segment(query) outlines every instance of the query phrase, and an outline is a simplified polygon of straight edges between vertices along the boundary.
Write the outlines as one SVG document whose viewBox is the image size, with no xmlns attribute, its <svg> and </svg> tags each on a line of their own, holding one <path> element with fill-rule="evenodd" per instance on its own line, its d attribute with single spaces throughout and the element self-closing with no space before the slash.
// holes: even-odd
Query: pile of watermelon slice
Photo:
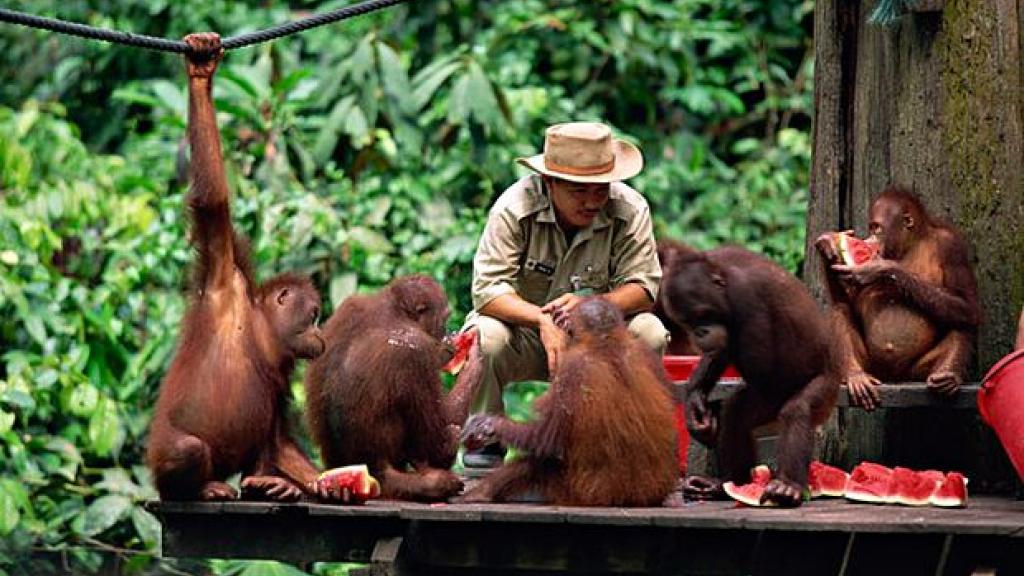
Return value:
<svg viewBox="0 0 1024 576">
<path fill-rule="evenodd" d="M 815 461 L 810 464 L 808 474 L 808 494 L 810 498 L 827 497 L 844 497 L 850 501 L 883 504 L 896 504 L 910 506 L 965 507 L 968 499 L 967 480 L 959 471 L 945 473 L 935 470 L 917 471 L 901 467 L 891 468 L 871 462 L 862 462 L 850 474 L 838 468 Z M 752 470 L 750 483 L 742 485 L 727 482 L 723 484 L 724 491 L 740 505 L 753 506 L 774 506 L 771 502 L 761 503 L 760 499 L 765 487 L 771 479 L 771 471 L 767 466 L 761 465 Z"/>
<path fill-rule="evenodd" d="M 845 489 L 845 497 L 851 501 L 885 504 L 897 504 L 911 506 L 966 507 L 968 498 L 967 487 L 967 478 L 957 471 L 945 473 L 935 470 L 917 471 L 902 467 L 889 468 L 879 464 L 864 462 L 857 466 L 851 473 Z"/>
</svg>

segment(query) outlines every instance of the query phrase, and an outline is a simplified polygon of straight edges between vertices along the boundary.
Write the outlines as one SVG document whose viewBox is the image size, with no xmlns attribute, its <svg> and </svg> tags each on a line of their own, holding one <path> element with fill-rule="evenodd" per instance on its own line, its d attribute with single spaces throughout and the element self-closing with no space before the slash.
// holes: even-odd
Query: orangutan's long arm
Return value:
<svg viewBox="0 0 1024 576">
<path fill-rule="evenodd" d="M 200 53 L 187 55 L 187 68 L 189 79 L 189 98 L 188 131 L 191 151 L 190 188 L 188 203 L 193 218 L 194 238 L 199 254 L 199 281 L 202 288 L 208 290 L 225 287 L 233 276 L 235 261 L 233 230 L 230 219 L 229 192 L 225 173 L 220 139 L 212 96 L 212 79 L 222 54 L 219 37 L 215 34 L 196 34 L 185 37 L 185 41 L 194 47 L 200 48 Z"/>
</svg>

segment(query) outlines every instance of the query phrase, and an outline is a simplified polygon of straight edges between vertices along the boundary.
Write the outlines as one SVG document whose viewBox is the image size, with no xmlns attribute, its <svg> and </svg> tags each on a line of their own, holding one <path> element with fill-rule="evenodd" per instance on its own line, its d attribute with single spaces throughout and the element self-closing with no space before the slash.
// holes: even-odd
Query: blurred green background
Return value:
<svg viewBox="0 0 1024 576">
<path fill-rule="evenodd" d="M 375 290 L 397 275 L 422 271 L 442 281 L 453 304 L 452 330 L 468 310 L 471 259 L 488 206 L 522 171 L 512 159 L 538 151 L 546 125 L 567 120 L 601 120 L 643 148 L 647 168 L 632 183 L 652 204 L 657 234 L 707 248 L 726 242 L 744 244 L 797 272 L 803 257 L 812 99 L 812 2 L 804 0 L 423 0 L 229 54 L 216 77 L 215 93 L 233 193 L 234 221 L 253 241 L 255 263 L 261 278 L 288 269 L 311 274 L 322 291 L 326 314 L 351 293 Z M 274 563 L 158 561 L 159 523 L 140 504 L 155 496 L 141 462 L 148 422 L 161 377 L 173 353 L 191 261 L 183 208 L 186 93 L 179 57 L 0 24 L 0 574 L 48 574 L 66 566 L 76 573 L 294 574 L 298 569 Z M 14 0 L 7 8 L 169 39 L 208 29 L 229 36 L 348 4 L 344 2 L 189 0 Z M 508 411 L 521 418 L 541 388 L 528 384 L 509 388 Z M 316 574 L 342 574 L 344 565 L 318 564 L 302 567 Z"/>
</svg>

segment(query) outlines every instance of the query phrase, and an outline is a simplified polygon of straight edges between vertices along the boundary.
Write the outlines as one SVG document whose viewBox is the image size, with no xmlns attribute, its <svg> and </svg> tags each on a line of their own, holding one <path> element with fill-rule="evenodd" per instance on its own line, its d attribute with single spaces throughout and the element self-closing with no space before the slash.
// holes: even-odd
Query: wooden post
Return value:
<svg viewBox="0 0 1024 576">
<path fill-rule="evenodd" d="M 983 318 L 978 341 L 978 361 L 971 378 L 976 380 L 1001 357 L 1010 351 L 1024 294 L 1024 237 L 1021 220 L 1024 192 L 1022 49 L 1021 29 L 1024 24 L 1023 0 L 946 0 L 941 11 L 909 13 L 891 28 L 870 25 L 865 21 L 876 0 L 819 0 L 814 7 L 816 52 L 814 150 L 807 230 L 808 253 L 803 273 L 814 294 L 824 301 L 821 263 L 812 241 L 824 231 L 851 228 L 866 235 L 866 213 L 871 197 L 890 183 L 906 185 L 920 194 L 931 212 L 956 224 L 970 243 L 972 263 L 977 274 Z M 841 421 L 830 434 L 833 445 L 824 447 L 824 454 L 856 454 L 857 442 L 877 440 L 883 444 L 902 432 L 886 425 L 884 416 L 865 428 L 859 422 Z M 975 450 L 969 446 L 941 446 L 945 450 Z M 851 418 L 860 418 L 859 411 L 847 411 Z"/>
</svg>

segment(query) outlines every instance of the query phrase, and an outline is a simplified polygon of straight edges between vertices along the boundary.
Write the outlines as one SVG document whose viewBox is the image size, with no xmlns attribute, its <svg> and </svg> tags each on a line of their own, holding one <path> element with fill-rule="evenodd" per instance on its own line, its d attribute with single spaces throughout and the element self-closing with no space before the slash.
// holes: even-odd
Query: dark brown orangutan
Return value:
<svg viewBox="0 0 1024 576">
<path fill-rule="evenodd" d="M 870 410 L 880 405 L 876 386 L 880 381 L 926 381 L 931 390 L 943 394 L 953 394 L 962 383 L 972 357 L 979 315 L 976 281 L 968 261 L 967 248 L 959 233 L 949 225 L 932 218 L 916 195 L 899 187 L 889 187 L 874 200 L 869 210 L 869 233 L 880 244 L 880 257 L 858 266 L 837 265 L 836 247 L 830 233 L 819 237 L 815 243 L 825 260 L 828 287 L 837 328 L 846 340 L 850 353 L 845 364 L 845 376 L 853 402 Z"/>
<path fill-rule="evenodd" d="M 366 462 L 372 473 L 380 479 L 383 498 L 425 501 L 441 501 L 460 492 L 463 484 L 450 470 L 457 452 L 459 427 L 465 420 L 482 373 L 479 345 L 474 345 L 452 391 L 444 395 L 439 371 L 452 355 L 452 347 L 443 341 L 449 306 L 441 286 L 427 276 L 415 275 L 396 279 L 375 295 L 349 297 L 324 325 L 328 351 L 309 366 L 306 378 L 307 415 L 312 435 L 319 446 L 326 468 Z"/>
<path fill-rule="evenodd" d="M 569 314 L 567 342 L 554 368 L 549 390 L 535 402 L 536 420 L 530 423 L 517 423 L 496 415 L 474 415 L 467 424 L 462 437 L 468 450 L 497 441 L 524 452 L 491 473 L 461 499 L 466 502 L 507 501 L 537 492 L 549 504 L 588 506 L 659 506 L 674 489 L 678 475 L 672 401 L 668 381 L 657 355 L 628 332 L 618 308 L 599 297 L 587 298 Z"/>
<path fill-rule="evenodd" d="M 669 331 L 670 341 L 665 351 L 665 355 L 698 355 L 699 351 L 691 340 L 689 335 L 684 326 L 672 320 L 665 311 L 660 299 L 656 299 L 651 312 L 660 319 L 664 327 Z M 669 239 L 658 239 L 657 244 L 657 251 L 658 259 L 662 269 L 662 275 L 663 283 L 668 273 L 667 266 L 672 254 L 685 246 L 677 241 Z"/>
<path fill-rule="evenodd" d="M 778 474 L 766 487 L 761 501 L 799 507 L 813 447 L 813 428 L 826 420 L 836 402 L 840 383 L 841 352 L 833 350 L 828 325 L 803 283 L 771 261 L 738 247 L 722 247 L 702 253 L 689 248 L 678 249 L 672 256 L 659 298 L 670 317 L 688 327 L 703 356 L 686 386 L 687 427 L 694 438 L 707 445 L 718 444 L 719 464 L 726 479 L 743 485 L 749 481 L 750 470 L 757 462 L 752 432 L 756 427 L 778 420 L 781 430 L 777 445 Z M 720 416 L 708 406 L 708 395 L 729 363 L 737 368 L 746 385 L 725 401 Z M 717 492 L 717 484 L 695 476 L 684 483 L 684 495 L 691 497 Z"/>
<path fill-rule="evenodd" d="M 161 386 L 148 439 L 147 461 L 162 500 L 217 500 L 237 498 L 236 490 L 223 480 L 240 471 L 243 497 L 292 501 L 311 488 L 317 471 L 288 435 L 285 424 L 289 379 L 297 359 L 315 357 L 324 351 L 324 343 L 316 323 L 320 308 L 318 292 L 307 278 L 282 274 L 262 285 L 255 284 L 245 241 L 235 233 L 230 220 L 229 196 L 211 93 L 213 75 L 222 54 L 218 35 L 197 33 L 184 39 L 198 53 L 187 58 L 190 100 L 188 128 L 192 151 L 191 188 L 187 199 L 192 219 L 192 234 L 198 255 L 192 299 L 183 320 L 177 353 Z"/>
</svg>

